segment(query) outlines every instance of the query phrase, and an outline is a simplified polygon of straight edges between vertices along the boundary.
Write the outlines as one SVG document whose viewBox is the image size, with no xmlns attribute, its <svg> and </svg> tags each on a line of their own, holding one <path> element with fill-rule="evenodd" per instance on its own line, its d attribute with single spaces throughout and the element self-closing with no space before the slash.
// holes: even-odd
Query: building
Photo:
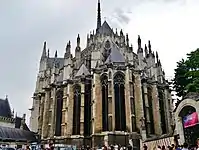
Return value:
<svg viewBox="0 0 199 150">
<path fill-rule="evenodd" d="M 163 134 L 168 135 L 172 133 L 172 127 L 173 123 L 172 116 L 172 102 L 169 85 L 165 78 L 165 74 L 162 68 L 158 53 L 154 54 L 150 40 L 143 50 L 140 36 L 138 36 L 138 46 L 137 53 L 134 52 L 132 47 L 129 42 L 128 34 L 124 35 L 122 29 L 118 34 L 117 30 L 114 32 L 106 21 L 101 24 L 100 2 L 98 2 L 97 26 L 96 31 L 87 36 L 87 45 L 85 49 L 81 50 L 80 43 L 80 35 L 77 36 L 77 42 L 75 50 L 75 57 L 71 53 L 71 45 L 70 41 L 67 43 L 64 57 L 57 57 L 57 50 L 54 57 L 50 57 L 46 42 L 44 44 L 36 83 L 36 87 L 33 98 L 33 106 L 31 109 L 31 115 L 30 122 L 32 130 L 39 133 L 44 143 L 52 139 L 56 143 L 75 144 L 79 146 L 83 144 L 89 144 L 93 147 L 105 144 L 111 144 L 116 143 L 125 144 L 129 142 L 128 139 L 132 139 L 135 146 L 138 145 L 140 137 L 144 140 L 154 137 L 158 137 Z"/>
<path fill-rule="evenodd" d="M 179 141 L 178 139 L 179 144 L 184 144 L 182 143 L 186 142 L 190 144 L 195 144 L 197 138 L 199 138 L 199 115 L 198 117 L 199 111 L 199 93 L 189 93 L 180 101 L 178 101 L 177 105 L 174 111 L 175 117 L 175 123 L 176 125 L 175 130 L 175 134 L 178 135 Z M 187 125 L 185 119 L 186 118 L 190 119 L 191 122 Z"/>
<path fill-rule="evenodd" d="M 34 133 L 30 132 L 29 128 L 28 127 L 25 122 L 25 118 L 26 116 L 24 113 L 23 117 L 18 117 L 16 114 L 14 117 L 14 111 L 11 111 L 10 105 L 7 97 L 4 99 L 0 99 L 0 145 L 3 144 L 3 145 L 16 146 L 16 142 L 20 145 L 32 141 L 36 141 L 36 137 L 35 137 Z"/>
</svg>

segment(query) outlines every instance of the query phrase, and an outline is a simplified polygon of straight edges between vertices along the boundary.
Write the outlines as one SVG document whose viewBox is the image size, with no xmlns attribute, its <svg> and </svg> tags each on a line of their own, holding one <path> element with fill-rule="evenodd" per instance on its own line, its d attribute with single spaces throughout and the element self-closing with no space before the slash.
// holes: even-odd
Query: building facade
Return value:
<svg viewBox="0 0 199 150">
<path fill-rule="evenodd" d="M 67 44 L 64 57 L 58 57 L 56 52 L 54 57 L 50 57 L 46 42 L 45 41 L 40 62 L 40 66 L 36 84 L 36 88 L 33 98 L 33 105 L 31 112 L 30 125 L 33 131 L 37 132 L 41 135 L 41 139 L 46 142 L 52 138 L 57 143 L 64 143 L 80 145 L 87 144 L 94 146 L 105 144 L 121 143 L 122 145 L 130 139 L 137 140 L 141 138 L 146 139 L 153 137 L 157 137 L 163 134 L 168 134 L 172 132 L 171 124 L 173 126 L 172 113 L 172 101 L 168 82 L 165 79 L 165 74 L 162 68 L 158 53 L 154 54 L 150 42 L 150 40 L 143 50 L 140 36 L 138 36 L 138 46 L 137 53 L 133 52 L 133 48 L 129 42 L 128 34 L 124 35 L 122 29 L 118 34 L 117 30 L 114 32 L 106 21 L 101 25 L 100 1 L 98 3 L 97 26 L 96 31 L 87 35 L 87 45 L 85 49 L 81 50 L 80 43 L 80 35 L 77 36 L 77 42 L 75 50 L 75 57 L 71 53 L 71 45 L 70 40 Z"/>
</svg>

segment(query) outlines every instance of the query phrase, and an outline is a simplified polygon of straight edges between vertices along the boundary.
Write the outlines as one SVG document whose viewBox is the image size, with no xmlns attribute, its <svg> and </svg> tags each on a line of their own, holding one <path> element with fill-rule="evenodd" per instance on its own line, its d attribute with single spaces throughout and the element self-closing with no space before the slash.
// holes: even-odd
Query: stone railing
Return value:
<svg viewBox="0 0 199 150">
<path fill-rule="evenodd" d="M 0 122 L 14 123 L 15 122 L 15 118 L 11 118 L 0 116 Z"/>
</svg>

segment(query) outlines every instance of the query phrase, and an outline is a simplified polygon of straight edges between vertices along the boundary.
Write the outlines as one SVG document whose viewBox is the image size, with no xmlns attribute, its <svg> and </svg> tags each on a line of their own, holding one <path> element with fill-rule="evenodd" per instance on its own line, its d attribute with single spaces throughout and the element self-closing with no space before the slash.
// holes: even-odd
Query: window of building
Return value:
<svg viewBox="0 0 199 150">
<path fill-rule="evenodd" d="M 101 80 L 102 97 L 102 125 L 103 131 L 108 131 L 108 77 L 106 75 L 102 75 Z"/>
<path fill-rule="evenodd" d="M 85 136 L 89 136 L 90 135 L 91 121 L 91 93 L 92 89 L 91 80 L 87 80 L 85 83 L 85 93 L 84 97 L 85 95 L 84 100 L 84 134 Z"/>
<path fill-rule="evenodd" d="M 119 72 L 114 76 L 114 84 L 115 106 L 115 129 L 118 131 L 126 131 L 126 123 L 125 106 L 125 89 L 124 91 L 125 78 L 124 74 L 123 74 Z"/>
<path fill-rule="evenodd" d="M 148 134 L 154 134 L 155 133 L 154 124 L 153 108 L 153 104 L 152 91 L 151 87 L 148 87 L 147 90 L 148 101 L 149 107 L 148 106 L 149 112 L 148 110 L 149 114 L 149 122 L 147 122 L 148 126 Z"/>
<path fill-rule="evenodd" d="M 56 99 L 57 103 L 56 116 L 56 124 L 55 135 L 57 136 L 61 136 L 61 130 L 62 118 L 62 114 L 63 100 L 63 92 L 64 91 L 60 90 L 56 92 Z"/>
<path fill-rule="evenodd" d="M 80 113 L 81 109 L 80 111 L 81 105 L 81 86 L 79 85 L 75 85 L 73 90 L 74 94 L 74 99 L 73 114 L 73 135 L 79 135 L 80 133 Z"/>
</svg>

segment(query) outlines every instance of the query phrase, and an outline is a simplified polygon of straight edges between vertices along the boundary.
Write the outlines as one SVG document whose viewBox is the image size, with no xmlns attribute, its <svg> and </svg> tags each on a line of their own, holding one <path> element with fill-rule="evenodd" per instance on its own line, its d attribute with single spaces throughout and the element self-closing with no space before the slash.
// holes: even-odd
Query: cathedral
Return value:
<svg viewBox="0 0 199 150">
<path fill-rule="evenodd" d="M 98 1 L 97 10 L 97 26 L 95 32 L 88 34 L 86 48 L 82 49 L 80 46 L 80 35 L 77 36 L 77 40 L 74 57 L 71 52 L 71 45 L 70 40 L 66 46 L 64 57 L 57 57 L 57 50 L 54 57 L 49 57 L 49 50 L 45 41 L 41 58 L 39 70 L 37 77 L 36 86 L 33 98 L 33 105 L 31 109 L 30 128 L 39 134 L 43 143 L 48 143 L 50 139 L 55 143 L 60 144 L 77 145 L 75 146 L 88 145 L 95 147 L 105 145 L 109 145 L 117 143 L 122 145 L 129 144 L 130 139 L 135 146 L 139 144 L 140 139 L 145 140 L 166 135 L 172 134 L 173 121 L 171 92 L 168 81 L 165 79 L 165 75 L 157 52 L 153 51 L 150 41 L 143 46 L 141 42 L 141 38 L 139 35 L 137 42 L 138 46 L 136 54 L 129 42 L 128 34 L 125 35 L 122 31 L 113 30 L 106 21 L 101 24 L 101 14 L 100 1 Z"/>
</svg>

